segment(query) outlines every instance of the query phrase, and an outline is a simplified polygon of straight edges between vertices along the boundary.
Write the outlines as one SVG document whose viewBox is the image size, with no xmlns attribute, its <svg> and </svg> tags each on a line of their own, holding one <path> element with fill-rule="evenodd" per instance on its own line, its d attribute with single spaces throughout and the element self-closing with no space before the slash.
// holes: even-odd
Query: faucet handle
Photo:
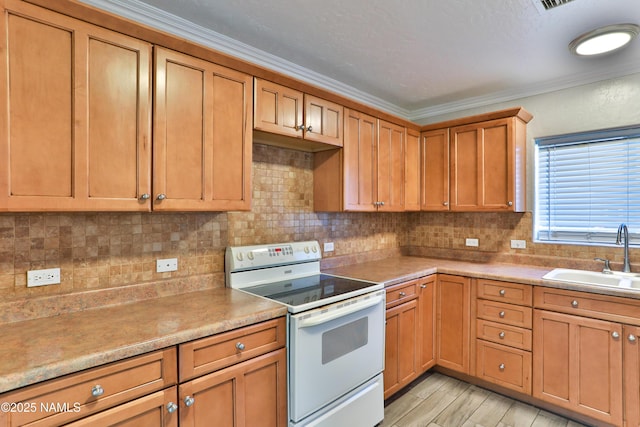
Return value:
<svg viewBox="0 0 640 427">
<path fill-rule="evenodd" d="M 612 274 L 612 271 L 610 267 L 610 260 L 602 258 L 597 257 L 593 259 L 596 261 L 600 261 L 604 262 L 604 267 L 602 271 L 602 273 L 607 274 Z"/>
</svg>

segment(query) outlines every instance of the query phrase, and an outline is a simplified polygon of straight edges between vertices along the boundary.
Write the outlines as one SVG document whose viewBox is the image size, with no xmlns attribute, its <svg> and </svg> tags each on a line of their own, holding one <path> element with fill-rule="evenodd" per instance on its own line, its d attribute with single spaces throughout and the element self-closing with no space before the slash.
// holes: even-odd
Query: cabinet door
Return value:
<svg viewBox="0 0 640 427">
<path fill-rule="evenodd" d="M 150 210 L 149 202 L 139 202 L 139 197 L 150 192 L 151 126 L 151 93 L 150 88 L 151 44 L 20 2 L 10 0 L 5 2 L 0 28 L 0 50 L 7 53 L 0 71 L 0 129 L 0 169 L 6 172 L 0 175 L 0 211 L 29 211 Z"/>
<path fill-rule="evenodd" d="M 210 426 L 215 419 L 215 426 L 226 427 L 285 427 L 288 419 L 287 406 L 286 349 L 280 349 L 190 381 L 179 386 L 180 410 L 180 425 L 192 427 L 199 426 Z M 187 397 L 194 398 L 191 406 L 186 406 Z"/>
<path fill-rule="evenodd" d="M 169 412 L 168 408 L 173 405 L 177 405 L 177 387 L 175 386 L 168 389 L 163 390 L 135 400 L 67 425 L 75 427 L 109 426 L 128 427 L 138 427 L 142 426 L 157 427 L 178 427 L 178 415 L 177 411 Z"/>
<path fill-rule="evenodd" d="M 638 341 L 640 338 L 640 327 L 625 325 L 623 329 L 624 347 L 624 401 L 626 426 L 631 427 L 636 427 L 640 426 L 640 346 Z"/>
<path fill-rule="evenodd" d="M 418 342 L 418 328 L 419 324 L 417 299 L 407 302 L 386 310 L 385 345 L 385 366 L 383 374 L 384 388 L 384 399 L 388 398 L 418 376 L 417 346 Z"/>
<path fill-rule="evenodd" d="M 435 314 L 436 276 L 434 275 L 418 280 L 418 296 L 420 323 L 419 330 L 420 355 L 419 362 L 419 373 L 424 372 L 435 365 Z"/>
<path fill-rule="evenodd" d="M 405 154 L 406 132 L 405 128 L 394 124 L 379 120 L 378 134 L 377 163 L 377 201 L 380 203 L 378 207 L 378 211 L 404 211 L 404 170 Z"/>
<path fill-rule="evenodd" d="M 420 177 L 421 171 L 420 140 L 420 136 L 419 132 L 408 129 L 406 136 L 405 163 L 404 167 L 405 175 L 404 200 L 404 211 L 419 211 L 421 205 L 420 201 L 421 195 L 421 181 Z"/>
<path fill-rule="evenodd" d="M 375 203 L 377 199 L 377 174 L 375 166 L 377 139 L 377 118 L 355 111 L 347 109 L 345 123 L 344 158 L 344 195 L 345 199 L 344 208 L 348 211 L 375 211 Z"/>
<path fill-rule="evenodd" d="M 421 210 L 428 211 L 449 211 L 449 129 L 440 129 L 421 133 L 421 163 L 422 167 L 421 200 Z"/>
<path fill-rule="evenodd" d="M 341 105 L 309 95 L 304 95 L 305 103 L 305 123 L 306 129 L 303 138 L 313 141 L 339 146 L 343 146 L 343 122 L 344 110 Z"/>
<path fill-rule="evenodd" d="M 463 211 L 484 210 L 496 211 L 505 210 L 514 210 L 514 151 L 515 137 L 513 124 L 514 118 L 503 119 L 451 128 L 451 209 Z"/>
<path fill-rule="evenodd" d="M 254 82 L 254 93 L 255 97 L 254 112 L 254 129 L 293 137 L 302 138 L 304 131 L 299 127 L 303 125 L 303 93 L 274 83 L 256 78 Z"/>
<path fill-rule="evenodd" d="M 250 76 L 200 59 L 162 48 L 156 48 L 155 65 L 154 165 L 154 210 L 250 210 L 250 187 L 252 138 L 251 128 L 252 118 L 252 80 Z"/>
<path fill-rule="evenodd" d="M 534 311 L 533 344 L 533 396 L 554 404 L 614 425 L 622 425 L 622 329 L 619 324 L 576 316 L 539 310 Z"/>
<path fill-rule="evenodd" d="M 469 351 L 470 343 L 470 279 L 465 277 L 446 275 L 438 275 L 436 290 L 437 330 L 436 334 L 437 338 L 436 352 L 438 365 L 463 373 L 469 373 L 470 357 Z"/>
</svg>

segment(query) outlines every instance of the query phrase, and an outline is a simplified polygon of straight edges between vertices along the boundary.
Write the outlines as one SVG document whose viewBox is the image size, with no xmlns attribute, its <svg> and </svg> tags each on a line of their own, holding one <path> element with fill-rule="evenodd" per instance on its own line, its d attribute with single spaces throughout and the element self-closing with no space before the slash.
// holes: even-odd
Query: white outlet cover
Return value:
<svg viewBox="0 0 640 427">
<path fill-rule="evenodd" d="M 478 247 L 479 245 L 479 240 L 476 238 L 466 238 L 465 242 L 466 246 L 473 247 Z"/>
<path fill-rule="evenodd" d="M 27 287 L 32 287 L 43 286 L 61 283 L 60 274 L 60 268 L 50 268 L 52 269 L 31 270 L 27 272 Z"/>
<path fill-rule="evenodd" d="M 329 252 L 334 251 L 334 243 L 332 242 L 327 242 L 325 243 L 324 244 L 324 252 Z"/>
<path fill-rule="evenodd" d="M 171 258 L 169 259 L 158 259 L 156 262 L 156 271 L 159 273 L 164 272 L 168 272 L 177 271 L 178 269 L 178 259 L 176 258 Z"/>
<path fill-rule="evenodd" d="M 526 241 L 524 240 L 511 240 L 511 248 L 514 249 L 526 249 Z"/>
</svg>

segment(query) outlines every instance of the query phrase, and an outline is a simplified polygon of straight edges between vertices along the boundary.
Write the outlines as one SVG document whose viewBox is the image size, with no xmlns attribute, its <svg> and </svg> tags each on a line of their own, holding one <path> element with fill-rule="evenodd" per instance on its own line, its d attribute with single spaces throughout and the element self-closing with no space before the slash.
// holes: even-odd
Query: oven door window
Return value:
<svg viewBox="0 0 640 427">
<path fill-rule="evenodd" d="M 368 317 L 361 318 L 323 333 L 322 336 L 322 364 L 324 365 L 338 358 L 366 345 L 368 341 Z"/>
<path fill-rule="evenodd" d="M 333 304 L 329 310 L 325 307 L 290 315 L 289 320 L 289 377 L 290 397 L 289 408 L 292 419 L 297 422 L 382 372 L 384 365 L 384 322 L 385 308 L 384 291 L 380 291 L 368 296 L 358 298 L 352 304 Z"/>
</svg>

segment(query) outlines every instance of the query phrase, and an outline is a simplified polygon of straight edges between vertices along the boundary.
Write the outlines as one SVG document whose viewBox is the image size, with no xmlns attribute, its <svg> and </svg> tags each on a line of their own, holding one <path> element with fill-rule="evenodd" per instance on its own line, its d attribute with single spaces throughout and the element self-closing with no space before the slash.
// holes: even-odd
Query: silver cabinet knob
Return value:
<svg viewBox="0 0 640 427">
<path fill-rule="evenodd" d="M 575 308 L 579 307 L 577 306 L 579 305 L 577 300 L 573 300 L 571 303 L 571 306 Z"/>
<path fill-rule="evenodd" d="M 612 338 L 617 339 L 621 336 L 620 335 L 617 331 L 613 331 L 611 334 Z"/>
<path fill-rule="evenodd" d="M 104 394 L 104 390 L 102 386 L 98 384 L 99 385 L 95 385 L 91 390 L 91 392 L 92 396 L 97 397 L 101 396 Z"/>
<path fill-rule="evenodd" d="M 163 193 L 159 194 L 156 198 L 157 200 L 161 201 L 166 199 L 168 197 L 164 194 Z"/>
<path fill-rule="evenodd" d="M 448 201 L 444 201 L 443 204 L 443 206 L 448 206 L 449 204 L 449 202 Z"/>
<path fill-rule="evenodd" d="M 502 330 L 499 334 L 499 338 L 502 339 L 506 338 L 505 337 L 505 332 L 503 331 Z"/>
<path fill-rule="evenodd" d="M 631 334 L 629 334 L 628 339 L 629 342 L 633 342 L 637 341 L 637 337 L 635 335 Z"/>
<path fill-rule="evenodd" d="M 146 200 L 150 199 L 150 194 L 146 193 L 142 193 L 144 194 L 140 195 L 139 200 L 143 201 Z"/>
<path fill-rule="evenodd" d="M 183 401 L 185 405 L 185 406 L 189 407 L 193 405 L 195 401 L 194 397 L 190 396 L 186 396 Z"/>
<path fill-rule="evenodd" d="M 510 201 L 506 204 L 510 207 L 513 206 L 513 202 L 511 201 Z"/>
<path fill-rule="evenodd" d="M 173 402 L 169 402 L 166 406 L 168 412 L 170 413 L 174 413 L 178 409 L 178 405 L 177 404 Z"/>
<path fill-rule="evenodd" d="M 501 289 L 499 292 L 500 296 L 505 296 L 506 292 L 504 289 Z"/>
<path fill-rule="evenodd" d="M 423 284 L 419 286 L 423 289 L 427 288 L 427 285 Z"/>
<path fill-rule="evenodd" d="M 505 313 L 506 312 L 503 311 L 499 312 L 499 316 L 500 318 L 504 318 L 505 317 Z"/>
<path fill-rule="evenodd" d="M 302 124 L 295 127 L 297 128 L 295 129 L 303 131 L 305 128 L 306 127 Z"/>
<path fill-rule="evenodd" d="M 401 291 L 400 293 L 399 291 L 399 295 L 401 298 L 406 296 L 406 293 Z"/>
<path fill-rule="evenodd" d="M 502 371 L 506 370 L 505 369 L 505 364 L 503 363 L 502 362 L 499 366 L 499 370 Z"/>
<path fill-rule="evenodd" d="M 241 342 L 237 342 L 239 343 L 236 343 L 236 349 L 241 351 L 245 349 L 245 345 Z"/>
<path fill-rule="evenodd" d="M 308 131 L 306 132 L 312 132 L 312 126 L 308 126 L 306 130 Z"/>
</svg>

